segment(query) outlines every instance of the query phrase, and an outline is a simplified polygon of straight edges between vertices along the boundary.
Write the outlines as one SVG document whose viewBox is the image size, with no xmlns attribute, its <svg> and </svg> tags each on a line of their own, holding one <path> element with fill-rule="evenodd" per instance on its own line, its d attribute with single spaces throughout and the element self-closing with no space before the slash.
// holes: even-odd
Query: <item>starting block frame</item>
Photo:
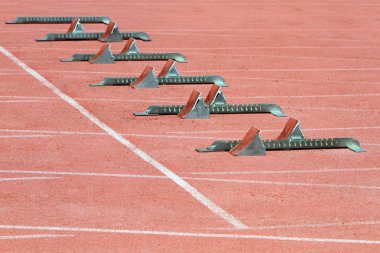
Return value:
<svg viewBox="0 0 380 253">
<path fill-rule="evenodd" d="M 96 32 L 86 33 L 81 25 L 81 18 L 74 18 L 71 23 L 70 27 L 81 27 L 81 30 L 73 30 L 69 29 L 67 33 L 51 33 L 47 34 L 44 38 L 35 40 L 39 42 L 48 41 L 61 41 L 94 40 L 98 40 L 104 42 L 119 42 L 131 38 L 139 39 L 145 41 L 150 41 L 150 38 L 147 33 L 143 32 L 120 32 L 118 27 L 116 23 L 111 21 L 108 24 L 105 32 Z"/>
<path fill-rule="evenodd" d="M 205 84 L 215 84 L 219 86 L 227 87 L 228 86 L 224 81 L 223 77 L 217 75 L 197 76 L 181 76 L 178 70 L 175 65 L 177 63 L 171 59 L 166 62 L 166 63 L 161 72 L 156 76 L 154 72 L 154 68 L 149 66 L 145 68 L 142 74 L 138 77 L 105 77 L 102 81 L 98 83 L 90 84 L 90 86 L 130 86 L 134 88 L 155 88 L 159 85 L 182 85 Z M 144 82 L 144 85 L 136 85 L 142 82 Z"/>
<path fill-rule="evenodd" d="M 122 51 L 118 54 L 113 54 L 110 48 L 110 45 L 108 44 L 103 45 L 99 51 L 95 54 L 74 54 L 71 58 L 67 59 L 61 59 L 62 62 L 68 62 L 87 61 L 93 64 L 112 64 L 116 61 L 164 61 L 172 59 L 178 62 L 186 62 L 186 57 L 180 53 L 140 53 L 136 45 L 136 39 L 130 38 L 125 46 Z"/>
<path fill-rule="evenodd" d="M 270 113 L 278 117 L 282 117 L 286 116 L 278 105 L 274 104 L 228 104 L 221 90 L 220 86 L 214 84 L 205 100 L 204 101 L 200 92 L 194 89 L 186 105 L 151 105 L 143 112 L 137 112 L 133 114 L 136 116 L 146 116 L 169 115 L 177 115 L 183 119 L 201 119 L 208 118 L 210 114 L 237 114 L 260 113 Z"/>
<path fill-rule="evenodd" d="M 299 126 L 300 122 L 294 118 L 290 118 L 279 136 L 273 140 L 262 140 L 260 136 L 261 131 L 253 127 L 249 130 L 242 140 L 222 140 L 216 141 L 206 148 L 198 149 L 195 150 L 202 153 L 207 152 L 222 152 L 226 151 L 235 156 L 256 156 L 265 155 L 266 151 L 275 150 L 293 150 L 316 149 L 334 149 L 347 148 L 355 152 L 365 152 L 365 150 L 360 147 L 360 143 L 356 140 L 352 138 L 325 138 L 315 139 L 305 138 Z"/>
</svg>

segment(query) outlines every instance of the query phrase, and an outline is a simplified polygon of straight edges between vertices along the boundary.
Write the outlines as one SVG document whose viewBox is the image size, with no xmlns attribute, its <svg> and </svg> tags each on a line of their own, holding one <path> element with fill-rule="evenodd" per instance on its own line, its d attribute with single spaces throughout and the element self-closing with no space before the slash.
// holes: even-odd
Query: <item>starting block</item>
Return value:
<svg viewBox="0 0 380 253">
<path fill-rule="evenodd" d="M 109 24 L 111 20 L 110 19 L 109 17 L 101 16 L 91 16 L 71 17 L 67 16 L 53 17 L 49 17 L 27 16 L 23 16 L 21 17 L 17 17 L 14 19 L 10 21 L 6 22 L 6 24 L 62 24 L 71 23 L 75 19 L 79 19 L 83 23 L 100 23 Z"/>
<path fill-rule="evenodd" d="M 134 113 L 135 116 L 145 116 L 168 115 L 177 115 L 183 119 L 199 119 L 208 118 L 210 114 L 237 114 L 260 113 L 270 113 L 276 116 L 281 117 L 286 116 L 278 105 L 272 104 L 228 104 L 218 85 L 214 84 L 205 100 L 203 100 L 201 93 L 195 90 L 192 93 L 186 105 L 167 105 L 163 106 L 155 105 L 149 106 L 146 111 Z"/>
<path fill-rule="evenodd" d="M 74 18 L 71 23 L 69 31 L 66 33 L 53 33 L 47 34 L 44 38 L 35 40 L 38 41 L 59 41 L 82 40 L 98 40 L 104 42 L 117 42 L 122 41 L 126 39 L 132 38 L 139 39 L 146 41 L 150 40 L 149 36 L 144 32 L 120 32 L 118 27 L 115 22 L 110 21 L 104 33 L 98 33 L 94 32 L 88 33 L 84 32 L 83 28 L 81 25 L 82 20 L 79 18 Z M 72 30 L 71 27 L 81 27 L 81 30 Z"/>
<path fill-rule="evenodd" d="M 145 83 L 143 84 L 144 88 L 155 88 L 159 85 L 173 85 L 196 84 L 216 84 L 219 86 L 228 86 L 224 81 L 224 79 L 220 76 L 181 76 L 175 65 L 176 62 L 173 60 L 168 60 L 160 73 L 157 77 L 154 72 L 154 68 L 150 67 L 146 67 L 143 73 L 138 77 L 105 77 L 101 82 L 89 85 L 91 86 L 114 86 L 129 85 L 135 88 L 142 88 L 141 82 Z"/>
<path fill-rule="evenodd" d="M 331 138 L 313 139 L 305 138 L 299 126 L 300 121 L 290 118 L 279 136 L 273 140 L 262 140 L 260 136 L 260 130 L 253 127 L 249 130 L 242 140 L 222 140 L 213 142 L 209 147 L 202 149 L 195 149 L 199 152 L 219 152 L 228 151 L 235 156 L 260 156 L 265 155 L 266 151 L 273 150 L 292 150 L 315 149 L 332 149 L 347 148 L 355 152 L 365 152 L 365 150 L 360 147 L 360 143 L 356 140 L 352 138 Z"/>
<path fill-rule="evenodd" d="M 85 61 L 95 64 L 112 64 L 116 61 L 160 61 L 172 59 L 179 62 L 186 62 L 186 57 L 179 53 L 140 53 L 136 45 L 135 39 L 129 38 L 127 43 L 123 50 L 118 54 L 113 54 L 110 49 L 110 44 L 104 44 L 97 54 L 74 54 L 71 58 L 67 59 L 60 60 L 64 62 Z"/>
</svg>

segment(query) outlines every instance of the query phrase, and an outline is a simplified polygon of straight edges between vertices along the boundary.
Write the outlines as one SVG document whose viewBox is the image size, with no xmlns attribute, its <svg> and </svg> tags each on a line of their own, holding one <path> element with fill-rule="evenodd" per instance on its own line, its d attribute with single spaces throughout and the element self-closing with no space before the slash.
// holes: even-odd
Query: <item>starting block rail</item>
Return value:
<svg viewBox="0 0 380 253">
<path fill-rule="evenodd" d="M 103 16 L 80 16 L 76 17 L 72 16 L 53 16 L 49 17 L 35 16 L 21 16 L 5 23 L 8 24 L 62 24 L 71 23 L 74 19 L 78 19 L 83 23 L 100 23 L 109 24 L 111 20 L 109 17 Z"/>
<path fill-rule="evenodd" d="M 78 29 L 74 32 L 70 32 L 70 28 L 67 33 L 51 33 L 47 34 L 44 38 L 40 39 L 35 40 L 41 42 L 46 41 L 55 41 L 90 40 L 99 40 L 103 42 L 117 42 L 125 40 L 131 38 L 140 39 L 146 41 L 150 40 L 149 36 L 144 32 L 120 32 L 117 24 L 113 22 L 109 22 L 105 32 L 94 32 L 86 33 L 82 27 L 80 31 Z M 76 26 L 77 27 L 81 27 L 81 20 L 80 18 L 73 19 L 70 27 Z"/>
<path fill-rule="evenodd" d="M 236 114 L 259 113 L 270 113 L 276 116 L 281 117 L 286 116 L 278 105 L 272 104 L 227 104 L 227 103 L 218 85 L 214 84 L 211 89 L 207 97 L 204 101 L 200 92 L 195 90 L 192 93 L 186 105 L 154 105 L 150 106 L 143 112 L 134 113 L 135 116 L 146 116 L 169 115 L 177 115 L 181 118 L 186 119 L 193 119 L 208 118 L 210 114 Z"/>
<path fill-rule="evenodd" d="M 148 88 L 150 87 L 154 88 L 160 85 L 175 85 L 198 84 L 216 84 L 219 86 L 228 86 L 224 81 L 222 77 L 217 75 L 203 76 L 181 76 L 175 65 L 175 60 L 168 60 L 165 65 L 163 69 L 158 76 L 156 76 L 152 67 L 148 66 L 139 77 L 105 77 L 101 82 L 89 85 L 91 86 L 117 86 L 130 85 L 133 87 L 138 88 L 140 87 L 133 84 L 140 78 L 140 83 L 143 82 L 145 83 L 144 88 Z"/>
<path fill-rule="evenodd" d="M 356 140 L 352 138 L 305 138 L 299 126 L 300 121 L 290 118 L 279 137 L 274 140 L 262 140 L 260 136 L 260 130 L 253 127 L 250 129 L 242 140 L 222 140 L 216 141 L 206 148 L 198 149 L 195 150 L 202 153 L 205 152 L 218 152 L 229 151 L 232 155 L 239 156 L 256 156 L 265 155 L 266 151 L 275 150 L 292 150 L 315 149 L 334 149 L 347 148 L 355 152 L 365 152 L 365 150 L 360 147 L 360 143 Z"/>
</svg>

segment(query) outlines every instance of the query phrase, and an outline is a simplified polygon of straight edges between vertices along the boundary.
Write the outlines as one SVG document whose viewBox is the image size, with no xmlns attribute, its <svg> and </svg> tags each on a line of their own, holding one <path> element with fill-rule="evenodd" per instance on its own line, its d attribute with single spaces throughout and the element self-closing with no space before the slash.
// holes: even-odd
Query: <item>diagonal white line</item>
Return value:
<svg viewBox="0 0 380 253">
<path fill-rule="evenodd" d="M 133 144 L 122 136 L 91 113 L 71 97 L 67 95 L 38 73 L 8 51 L 4 47 L 0 46 L 0 52 L 2 53 L 37 80 L 43 85 L 49 89 L 61 98 L 104 131 L 109 135 L 152 166 L 172 180 L 175 183 L 215 214 L 236 228 L 241 229 L 246 229 L 247 225 L 244 224 L 236 218 L 227 212 L 205 196 L 179 176 Z"/>
</svg>

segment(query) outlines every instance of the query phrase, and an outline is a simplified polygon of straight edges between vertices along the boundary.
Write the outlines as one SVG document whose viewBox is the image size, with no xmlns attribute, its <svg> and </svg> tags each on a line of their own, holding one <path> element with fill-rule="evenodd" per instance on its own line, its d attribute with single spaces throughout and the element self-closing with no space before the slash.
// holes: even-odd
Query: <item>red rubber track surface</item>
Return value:
<svg viewBox="0 0 380 253">
<path fill-rule="evenodd" d="M 199 0 L 185 2 L 165 0 L 121 1 L 30 1 L 0 1 L 1 23 L 19 16 L 103 15 L 112 17 L 122 31 L 144 31 L 151 35 L 153 42 L 136 41 L 142 52 L 181 52 L 187 56 L 188 63 L 176 65 L 183 75 L 223 75 L 230 87 L 222 89 L 229 103 L 275 103 L 280 105 L 286 114 L 300 120 L 305 135 L 312 138 L 333 137 L 354 137 L 360 141 L 366 153 L 355 153 L 347 149 L 267 152 L 266 157 L 234 157 L 227 152 L 200 154 L 194 148 L 202 148 L 219 139 L 240 139 L 253 126 L 261 130 L 264 139 L 277 137 L 287 120 L 269 115 L 211 115 L 210 120 L 182 120 L 175 116 L 135 117 L 131 113 L 145 110 L 151 104 L 184 104 L 194 88 L 206 95 L 211 86 L 162 86 L 157 89 L 134 90 L 128 87 L 88 87 L 89 83 L 99 82 L 103 76 L 137 76 L 149 63 L 159 72 L 165 62 L 120 62 L 110 65 L 95 65 L 84 62 L 66 63 L 58 61 L 75 53 L 96 53 L 101 46 L 99 41 L 55 42 L 34 42 L 49 32 L 66 32 L 68 24 L 0 25 L 0 46 L 4 49 L 0 58 L 0 252 L 380 252 L 380 29 L 380 5 L 378 1 L 368 0 L 297 1 Z M 210 210 L 173 181 L 109 135 L 4 54 L 4 50 L 8 51 L 125 138 L 193 186 L 208 199 L 247 227 L 240 230 Z M 105 29 L 104 25 L 83 24 L 86 31 L 99 31 Z M 123 48 L 124 43 L 112 43 L 112 48 L 116 53 Z"/>
</svg>

